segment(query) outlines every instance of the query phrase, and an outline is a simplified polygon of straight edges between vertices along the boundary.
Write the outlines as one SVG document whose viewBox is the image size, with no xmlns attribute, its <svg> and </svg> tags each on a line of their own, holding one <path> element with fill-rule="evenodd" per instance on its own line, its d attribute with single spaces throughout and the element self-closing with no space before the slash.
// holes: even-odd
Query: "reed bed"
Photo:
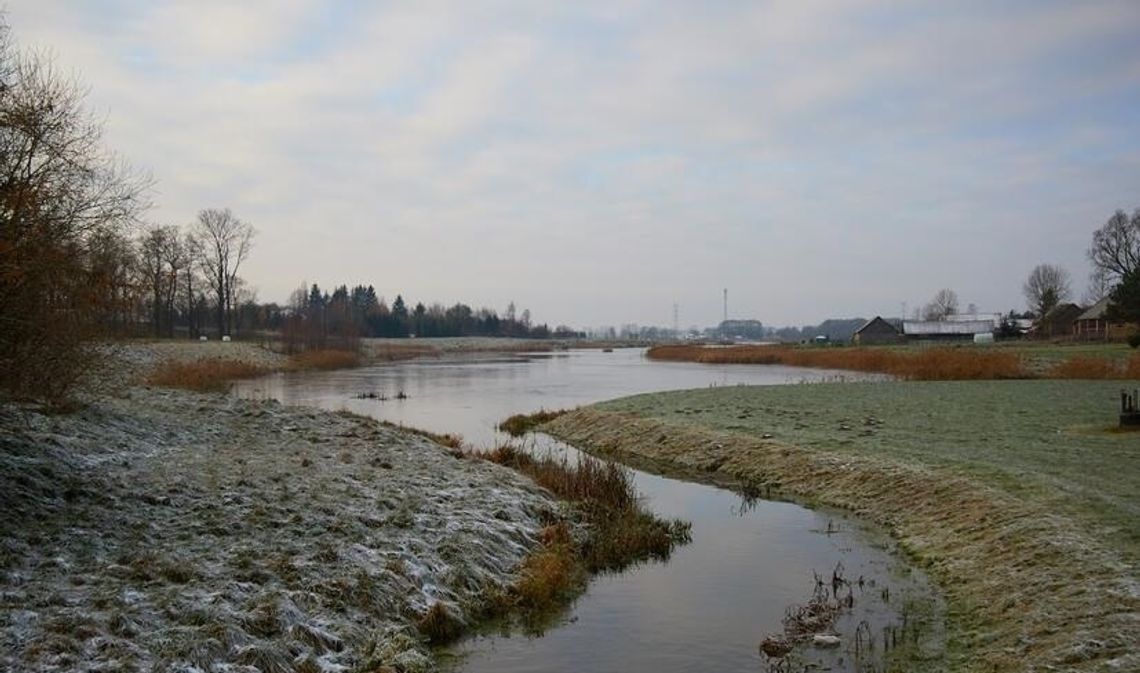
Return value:
<svg viewBox="0 0 1140 673">
<path fill-rule="evenodd" d="M 750 346 L 708 347 L 697 345 L 672 345 L 650 348 L 647 354 L 651 359 L 719 364 L 763 364 L 835 369 L 888 374 L 904 380 L 973 380 L 1026 378 L 1030 376 L 1019 355 L 1010 352 L 952 348 L 931 348 L 918 351 L 903 351 L 880 348 L 821 348 L 809 349 L 780 346 Z"/>
<path fill-rule="evenodd" d="M 294 370 L 327 370 L 357 367 L 362 361 L 361 353 L 354 350 L 332 349 L 320 349 L 300 352 L 290 356 L 288 363 L 288 368 Z"/>
<path fill-rule="evenodd" d="M 155 386 L 184 389 L 199 392 L 226 392 L 234 380 L 260 376 L 269 373 L 270 369 L 262 365 L 236 360 L 217 358 L 201 359 L 203 360 L 181 362 L 171 361 L 159 365 L 147 378 L 147 384 Z"/>
</svg>

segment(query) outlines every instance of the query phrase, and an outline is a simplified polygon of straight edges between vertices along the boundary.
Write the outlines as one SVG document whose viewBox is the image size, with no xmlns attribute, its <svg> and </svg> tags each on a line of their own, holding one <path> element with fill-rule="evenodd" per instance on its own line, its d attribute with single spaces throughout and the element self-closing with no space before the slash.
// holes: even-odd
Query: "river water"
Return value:
<svg viewBox="0 0 1140 673">
<path fill-rule="evenodd" d="M 692 543 L 676 549 L 670 559 L 595 578 L 586 593 L 541 637 L 507 633 L 484 634 L 467 639 L 453 649 L 459 670 L 471 673 L 522 673 L 526 671 L 760 671 L 770 664 L 757 649 L 764 636 L 781 633 L 786 608 L 808 601 L 815 586 L 814 573 L 829 579 L 839 563 L 854 587 L 855 607 L 836 624 L 845 644 L 835 649 L 806 649 L 801 663 L 816 663 L 835 671 L 862 670 L 854 654 L 854 632 L 860 626 L 881 642 L 884 630 L 902 623 L 902 602 L 934 605 L 937 601 L 922 574 L 902 566 L 887 537 L 835 512 L 811 510 L 792 503 L 760 500 L 747 502 L 729 490 L 634 471 L 635 484 L 655 514 L 692 522 Z M 849 373 L 776 366 L 708 365 L 649 361 L 639 349 L 607 353 L 595 350 L 519 355 L 472 356 L 419 360 L 358 369 L 280 374 L 237 384 L 235 393 L 248 398 L 274 397 L 284 403 L 350 411 L 409 426 L 462 435 L 472 445 L 486 447 L 506 439 L 494 426 L 510 414 L 571 407 L 637 393 L 712 386 L 795 384 L 858 377 Z M 551 439 L 538 437 L 539 445 L 558 447 Z M 358 399 L 370 393 L 385 399 Z"/>
</svg>

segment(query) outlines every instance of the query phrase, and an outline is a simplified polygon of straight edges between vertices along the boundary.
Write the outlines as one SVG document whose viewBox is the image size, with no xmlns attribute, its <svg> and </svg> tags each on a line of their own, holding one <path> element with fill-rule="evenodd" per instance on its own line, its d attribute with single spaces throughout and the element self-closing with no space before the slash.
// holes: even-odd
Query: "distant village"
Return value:
<svg viewBox="0 0 1140 673">
<path fill-rule="evenodd" d="M 828 319 L 818 325 L 777 329 L 764 326 L 759 320 L 724 320 L 717 326 L 698 333 L 692 330 L 685 336 L 690 339 L 719 339 L 737 341 L 775 341 L 787 343 L 832 343 L 864 345 L 893 344 L 916 341 L 951 341 L 987 343 L 997 340 L 1024 339 L 1092 341 L 1125 340 L 1136 328 L 1130 323 L 1110 321 L 1106 316 L 1110 299 L 1106 297 L 1091 306 L 1084 307 L 1074 303 L 1060 303 L 1040 318 L 1014 313 L 1009 314 L 972 312 L 950 314 L 935 320 L 876 316 L 872 318 Z"/>
</svg>

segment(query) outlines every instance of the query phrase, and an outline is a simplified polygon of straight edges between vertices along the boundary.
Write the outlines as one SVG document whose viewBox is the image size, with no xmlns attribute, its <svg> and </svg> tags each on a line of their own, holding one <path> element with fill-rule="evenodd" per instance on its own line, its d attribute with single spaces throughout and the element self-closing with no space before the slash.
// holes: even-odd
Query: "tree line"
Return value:
<svg viewBox="0 0 1140 673">
<path fill-rule="evenodd" d="M 376 291 L 373 285 L 336 286 L 331 293 L 316 284 L 294 291 L 287 308 L 281 309 L 276 307 L 265 314 L 279 316 L 278 325 L 267 325 L 280 330 L 288 351 L 317 348 L 343 347 L 362 337 L 450 337 L 475 336 L 530 338 L 582 338 L 583 334 L 563 325 L 550 329 L 547 324 L 533 324 L 529 308 L 517 313 L 514 302 L 510 303 L 502 317 L 491 308 L 472 309 L 468 304 L 459 303 L 446 307 L 438 303 L 426 305 L 421 301 L 412 306 L 398 293 L 390 305 Z"/>
</svg>

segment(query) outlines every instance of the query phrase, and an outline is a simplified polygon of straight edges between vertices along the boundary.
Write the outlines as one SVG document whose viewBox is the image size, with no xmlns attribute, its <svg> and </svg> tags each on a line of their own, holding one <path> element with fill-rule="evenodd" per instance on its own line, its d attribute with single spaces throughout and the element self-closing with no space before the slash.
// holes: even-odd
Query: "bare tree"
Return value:
<svg viewBox="0 0 1140 673">
<path fill-rule="evenodd" d="M 923 308 L 923 317 L 927 320 L 943 320 L 952 315 L 958 313 L 958 298 L 955 292 L 947 287 L 938 291 L 930 302 Z"/>
<path fill-rule="evenodd" d="M 1095 304 L 1112 293 L 1113 285 L 1109 278 L 1108 274 L 1103 269 L 1094 267 L 1093 271 L 1090 273 L 1087 287 L 1081 299 L 1082 303 L 1087 306 Z"/>
<path fill-rule="evenodd" d="M 57 73 L 48 61 L 37 55 L 20 53 L 11 42 L 8 26 L 0 24 L 0 387 L 14 395 L 52 399 L 62 397 L 89 360 L 85 340 L 99 324 L 99 301 L 108 297 L 123 299 L 123 289 L 103 285 L 122 281 L 117 232 L 147 206 L 143 199 L 149 180 L 132 173 L 102 146 L 102 126 L 83 109 L 84 93 L 78 83 Z"/>
<path fill-rule="evenodd" d="M 1136 209 L 1130 220 L 1123 210 L 1117 210 L 1100 229 L 1094 231 L 1092 243 L 1087 254 L 1095 269 L 1104 273 L 1113 284 L 1120 281 L 1129 273 L 1140 268 L 1140 209 Z"/>
<path fill-rule="evenodd" d="M 181 272 L 186 264 L 186 256 L 179 228 L 172 225 L 166 226 L 152 226 L 144 233 L 139 243 L 139 259 L 142 275 L 149 295 L 153 336 L 173 336 L 175 309 L 175 299 L 178 289 Z"/>
<path fill-rule="evenodd" d="M 198 243 L 199 259 L 216 302 L 215 311 L 219 338 L 230 333 L 232 325 L 232 313 L 238 282 L 238 271 L 250 252 L 255 231 L 251 225 L 237 218 L 227 207 L 226 209 L 205 209 L 199 212 L 195 228 L 195 237 Z"/>
<path fill-rule="evenodd" d="M 1044 316 L 1058 304 L 1069 299 L 1071 295 L 1070 278 L 1068 272 L 1058 266 L 1047 264 L 1038 264 L 1031 272 L 1023 286 L 1023 292 L 1031 311 L 1039 318 Z"/>
</svg>

